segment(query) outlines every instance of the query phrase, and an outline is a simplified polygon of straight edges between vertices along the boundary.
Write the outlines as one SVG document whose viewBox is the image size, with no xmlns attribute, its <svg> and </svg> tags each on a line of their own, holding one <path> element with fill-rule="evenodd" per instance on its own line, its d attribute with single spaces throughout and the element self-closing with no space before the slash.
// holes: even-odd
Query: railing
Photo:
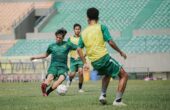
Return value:
<svg viewBox="0 0 170 110">
<path fill-rule="evenodd" d="M 0 61 L 0 82 L 23 82 L 38 81 L 43 80 L 45 78 L 45 74 L 46 74 L 49 63 L 49 60 L 40 60 L 36 61 L 24 60 L 16 59 L 18 60 L 11 60 L 5 59 Z"/>
<path fill-rule="evenodd" d="M 45 73 L 47 68 L 49 64 L 49 60 L 42 60 L 34 62 L 32 61 L 26 60 L 26 61 L 18 59 L 19 60 L 10 60 L 6 59 L 8 60 L 1 60 L 0 63 L 0 74 L 20 74 L 18 73 L 25 74 L 33 73 L 36 74 L 41 73 Z"/>
</svg>

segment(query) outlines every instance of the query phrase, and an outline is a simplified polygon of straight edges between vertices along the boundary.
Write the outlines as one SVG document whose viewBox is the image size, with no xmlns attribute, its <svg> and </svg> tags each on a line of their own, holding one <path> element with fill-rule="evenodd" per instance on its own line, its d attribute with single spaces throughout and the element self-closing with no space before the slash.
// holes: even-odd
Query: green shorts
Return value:
<svg viewBox="0 0 170 110">
<path fill-rule="evenodd" d="M 69 69 L 65 67 L 61 67 L 51 66 L 48 68 L 48 72 L 46 77 L 50 74 L 52 74 L 54 77 L 54 79 L 58 78 L 60 75 L 64 75 L 65 77 L 66 78 L 68 70 Z"/>
<path fill-rule="evenodd" d="M 76 60 L 74 58 L 70 58 L 70 72 L 77 72 L 78 70 L 78 68 L 83 68 L 83 63 L 80 58 Z"/>
<path fill-rule="evenodd" d="M 103 75 L 112 76 L 110 77 L 114 78 L 119 74 L 120 70 L 122 67 L 122 65 L 116 61 L 116 60 L 111 57 L 109 56 L 111 55 L 106 54 L 106 55 L 99 59 L 99 60 L 92 62 L 93 68 L 98 71 L 98 75 Z"/>
</svg>

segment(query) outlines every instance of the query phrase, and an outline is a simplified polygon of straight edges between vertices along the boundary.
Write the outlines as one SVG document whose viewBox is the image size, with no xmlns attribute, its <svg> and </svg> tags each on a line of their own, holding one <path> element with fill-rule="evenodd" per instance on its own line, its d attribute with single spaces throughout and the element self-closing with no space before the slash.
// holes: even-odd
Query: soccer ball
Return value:
<svg viewBox="0 0 170 110">
<path fill-rule="evenodd" d="M 67 89 L 66 85 L 64 85 L 62 84 L 58 86 L 56 90 L 58 95 L 64 96 L 67 92 Z"/>
</svg>

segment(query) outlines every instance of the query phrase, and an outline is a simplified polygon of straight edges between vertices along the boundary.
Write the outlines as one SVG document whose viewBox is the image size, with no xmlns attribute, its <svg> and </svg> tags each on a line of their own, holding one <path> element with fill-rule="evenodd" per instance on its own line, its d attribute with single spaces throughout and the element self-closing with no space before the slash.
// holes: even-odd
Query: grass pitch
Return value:
<svg viewBox="0 0 170 110">
<path fill-rule="evenodd" d="M 115 80 L 110 82 L 107 93 L 107 100 L 108 104 L 103 106 L 99 103 L 98 99 L 100 94 L 101 82 L 102 81 L 91 82 L 93 81 L 86 82 L 84 83 L 84 87 L 85 93 L 78 93 L 78 83 L 77 81 L 73 82 L 73 83 L 69 89 L 67 95 L 63 96 L 56 95 L 56 92 L 51 93 L 49 97 L 42 97 L 42 95 L 40 89 L 40 83 L 0 83 L 0 110 L 170 110 L 170 80 L 164 81 L 153 81 L 133 80 L 129 80 L 126 91 L 123 97 L 123 101 L 129 106 L 125 107 L 116 107 L 112 105 L 115 96 L 115 92 L 117 87 L 118 82 L 119 81 Z"/>
</svg>

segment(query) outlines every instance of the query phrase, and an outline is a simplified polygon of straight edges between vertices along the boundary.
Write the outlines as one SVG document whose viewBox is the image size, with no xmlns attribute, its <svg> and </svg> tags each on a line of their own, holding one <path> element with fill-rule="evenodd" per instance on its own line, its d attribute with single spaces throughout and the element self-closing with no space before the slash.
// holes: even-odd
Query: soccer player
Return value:
<svg viewBox="0 0 170 110">
<path fill-rule="evenodd" d="M 86 50 L 86 54 L 91 61 L 94 69 L 97 70 L 99 75 L 104 75 L 102 81 L 102 85 L 101 94 L 99 98 L 99 100 L 101 103 L 102 104 L 106 104 L 106 93 L 109 82 L 111 77 L 114 78 L 117 76 L 119 76 L 119 82 L 115 99 L 113 102 L 113 105 L 118 106 L 125 106 L 127 105 L 122 102 L 122 97 L 125 90 L 126 84 L 128 79 L 128 75 L 124 70 L 122 67 L 122 65 L 120 64 L 114 59 L 110 56 L 107 50 L 105 41 L 106 43 L 107 41 L 109 45 L 119 53 L 122 57 L 126 59 L 127 56 L 126 55 L 123 51 L 121 51 L 112 39 L 112 37 L 111 37 L 107 27 L 98 23 L 99 16 L 99 12 L 98 9 L 94 8 L 89 8 L 87 11 L 88 25 L 82 33 L 82 35 L 79 41 L 79 47 L 77 50 L 84 64 L 84 67 L 87 67 L 86 59 L 84 58 L 81 47 L 82 48 L 86 47 L 85 48 Z"/>
<path fill-rule="evenodd" d="M 42 59 L 48 57 L 51 53 L 51 63 L 48 69 L 48 73 L 47 73 L 45 81 L 41 84 L 41 88 L 43 96 L 47 96 L 62 83 L 65 79 L 67 75 L 68 70 L 67 63 L 67 58 L 69 51 L 73 49 L 76 50 L 77 48 L 77 46 L 63 40 L 67 32 L 64 28 L 57 30 L 56 34 L 55 32 L 56 39 L 56 43 L 53 43 L 49 45 L 47 50 L 45 54 L 43 55 L 42 55 L 31 57 L 31 60 L 38 59 Z M 47 90 L 46 90 L 48 85 L 50 85 L 50 84 L 54 79 L 58 79 L 55 81 L 54 81 L 50 88 Z"/>
<path fill-rule="evenodd" d="M 83 82 L 83 63 L 78 54 L 76 50 L 71 50 L 70 53 L 70 70 L 69 79 L 67 83 L 67 87 L 69 87 L 71 84 L 73 78 L 75 77 L 76 73 L 77 71 L 79 75 L 79 82 L 78 87 L 79 85 L 79 91 L 80 93 L 84 92 L 82 88 Z M 69 42 L 74 43 L 72 44 L 78 45 L 79 40 L 81 31 L 81 25 L 79 24 L 74 24 L 73 28 L 74 30 L 74 35 L 69 38 L 68 41 Z"/>
</svg>

